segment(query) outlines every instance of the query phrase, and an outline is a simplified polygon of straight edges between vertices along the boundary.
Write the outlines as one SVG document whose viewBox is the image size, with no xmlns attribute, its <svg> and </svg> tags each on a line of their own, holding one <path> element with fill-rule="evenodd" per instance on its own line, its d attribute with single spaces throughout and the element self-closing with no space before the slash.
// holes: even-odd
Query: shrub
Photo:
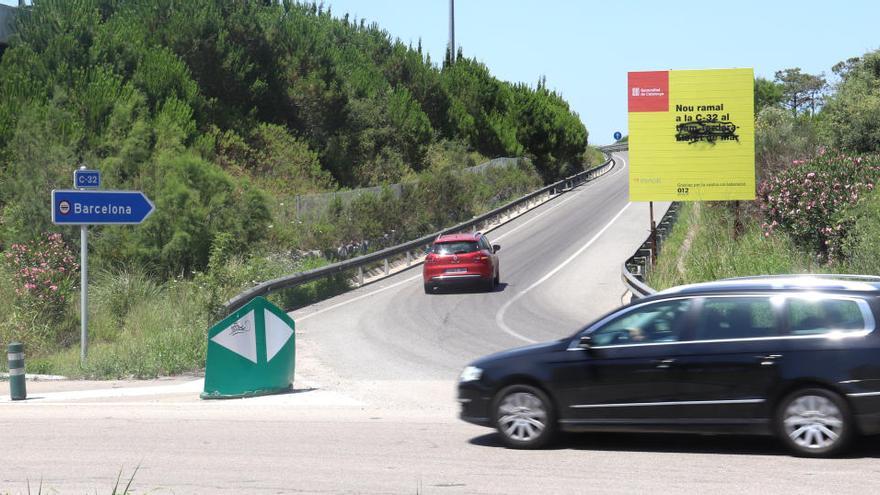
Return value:
<svg viewBox="0 0 880 495">
<path fill-rule="evenodd" d="M 857 152 L 873 152 L 880 151 L 880 90 L 880 49 L 866 53 L 863 57 L 853 60 L 851 65 L 840 72 L 841 80 L 837 86 L 836 92 L 829 97 L 823 112 L 822 128 L 827 139 L 836 147 Z"/>
<path fill-rule="evenodd" d="M 818 146 L 815 123 L 810 118 L 796 117 L 792 116 L 791 112 L 784 109 L 771 106 L 763 109 L 757 114 L 756 123 L 756 131 L 755 156 L 759 180 L 769 177 L 789 167 L 793 161 L 815 156 Z"/>
<path fill-rule="evenodd" d="M 98 272 L 94 279 L 94 284 L 90 283 L 90 303 L 94 309 L 107 313 L 117 324 L 121 324 L 128 315 L 132 307 L 142 302 L 154 299 L 162 294 L 163 290 L 162 286 L 151 278 L 146 272 L 139 268 L 135 267 L 128 269 Z"/>
<path fill-rule="evenodd" d="M 9 251 L 5 253 L 5 260 L 11 272 L 14 281 L 16 298 L 19 305 L 30 312 L 46 315 L 56 321 L 63 316 L 67 304 L 76 286 L 76 273 L 80 270 L 73 253 L 63 240 L 60 233 L 46 233 L 40 240 L 17 244 L 12 244 Z"/>
<path fill-rule="evenodd" d="M 154 214 L 142 225 L 133 230 L 119 229 L 104 231 L 95 251 L 107 260 L 118 262 L 141 262 L 160 275 L 185 274 L 204 269 L 208 263 L 211 245 L 218 234 L 227 232 L 231 237 L 230 249 L 237 253 L 245 253 L 265 236 L 270 217 L 265 196 L 245 182 L 236 182 L 216 166 L 191 153 L 181 154 L 162 154 L 157 158 L 155 183 L 145 188 L 157 206 Z"/>
<path fill-rule="evenodd" d="M 765 236 L 769 236 L 777 229 L 782 229 L 789 233 L 799 246 L 817 253 L 823 261 L 835 261 L 841 254 L 842 242 L 853 222 L 846 220 L 846 210 L 856 204 L 865 193 L 873 190 L 880 175 L 880 154 L 855 156 L 838 153 L 823 153 L 814 159 L 802 162 L 797 160 L 792 167 L 761 183 L 758 190 L 760 208 L 765 218 L 764 224 Z"/>
<path fill-rule="evenodd" d="M 856 273 L 880 275 L 880 193 L 874 191 L 861 203 L 854 210 L 852 216 L 852 226 L 849 236 L 843 241 L 843 253 L 846 260 L 846 265 L 845 269 Z"/>
</svg>

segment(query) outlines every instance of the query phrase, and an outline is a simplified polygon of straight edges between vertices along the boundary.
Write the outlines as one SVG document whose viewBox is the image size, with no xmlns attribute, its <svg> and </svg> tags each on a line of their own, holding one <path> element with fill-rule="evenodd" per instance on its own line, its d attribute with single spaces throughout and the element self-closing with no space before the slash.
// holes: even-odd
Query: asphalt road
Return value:
<svg viewBox="0 0 880 495">
<path fill-rule="evenodd" d="M 315 350 L 317 359 L 344 378 L 356 380 L 453 379 L 470 360 L 494 351 L 569 335 L 598 316 L 620 305 L 625 290 L 619 278 L 621 264 L 647 236 L 650 227 L 647 204 L 629 204 L 626 153 L 617 153 L 615 168 L 607 175 L 559 197 L 488 233 L 490 241 L 500 245 L 501 286 L 494 292 L 470 291 L 447 291 L 431 295 L 424 294 L 419 268 L 403 272 L 382 282 L 293 313 L 300 342 Z M 662 215 L 668 205 L 658 205 L 655 215 Z"/>
<path fill-rule="evenodd" d="M 29 383 L 31 400 L 12 404 L 0 397 L 0 493 L 27 493 L 27 480 L 60 493 L 110 493 L 121 468 L 124 481 L 138 465 L 133 486 L 137 493 L 637 493 L 652 491 L 688 493 L 872 493 L 880 484 L 880 441 L 868 439 L 846 459 L 812 460 L 791 457 L 770 438 L 652 435 L 572 435 L 543 451 L 518 451 L 502 448 L 491 430 L 463 423 L 456 418 L 455 387 L 457 372 L 473 358 L 502 349 L 568 335 L 621 302 L 620 263 L 645 239 L 648 223 L 647 205 L 627 203 L 626 154 L 618 154 L 618 165 L 610 175 L 562 195 L 489 233 L 490 240 L 501 245 L 501 286 L 497 291 L 424 295 L 418 267 L 292 314 L 297 323 L 297 370 L 294 393 L 245 400 L 199 401 L 200 380 L 189 376 L 157 383 Z"/>
</svg>

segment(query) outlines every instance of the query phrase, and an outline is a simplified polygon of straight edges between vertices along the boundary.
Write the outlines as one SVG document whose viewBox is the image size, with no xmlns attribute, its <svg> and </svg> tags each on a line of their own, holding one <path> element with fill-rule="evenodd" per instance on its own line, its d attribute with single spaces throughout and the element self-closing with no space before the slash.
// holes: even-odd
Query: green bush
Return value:
<svg viewBox="0 0 880 495">
<path fill-rule="evenodd" d="M 232 239 L 230 248 L 237 253 L 243 253 L 252 248 L 265 236 L 270 217 L 264 194 L 242 183 L 237 185 L 228 175 L 194 154 L 167 154 L 157 157 L 153 180 L 145 187 L 156 206 L 156 211 L 141 226 L 131 231 L 121 229 L 107 230 L 98 245 L 97 253 L 109 259 L 120 258 L 120 262 L 133 261 L 151 269 L 162 275 L 177 274 L 188 275 L 207 266 L 211 245 L 218 234 L 227 233 Z M 124 246 L 128 251 L 118 252 L 120 246 Z"/>
<path fill-rule="evenodd" d="M 133 306 L 141 302 L 155 299 L 163 295 L 163 286 L 138 267 L 119 270 L 107 270 L 99 272 L 90 278 L 93 283 L 89 296 L 90 305 L 96 313 L 109 315 L 117 326 L 121 325 L 127 317 Z"/>
<path fill-rule="evenodd" d="M 855 273 L 863 274 L 880 275 L 880 193 L 874 191 L 852 211 L 850 234 L 843 242 L 844 265 L 845 270 Z"/>
<path fill-rule="evenodd" d="M 851 222 L 847 221 L 847 211 L 859 202 L 860 198 L 874 189 L 880 175 L 880 154 L 874 154 L 857 156 L 828 152 L 789 168 L 761 183 L 758 190 L 759 204 L 764 217 L 764 227 L 767 237 L 778 229 L 786 231 L 801 248 L 819 254 L 822 260 L 835 261 L 841 254 L 841 241 L 848 236 Z"/>
<path fill-rule="evenodd" d="M 60 233 L 44 234 L 42 240 L 18 244 L 12 244 L 4 257 L 14 285 L 17 305 L 28 313 L 44 315 L 49 318 L 49 323 L 55 323 L 63 318 L 67 302 L 71 300 L 78 283 L 79 266 L 75 261 L 74 253 L 63 240 Z"/>
<path fill-rule="evenodd" d="M 857 153 L 874 152 L 880 151 L 880 50 L 875 50 L 852 62 L 849 66 L 840 73 L 841 79 L 834 94 L 830 95 L 822 112 L 822 130 L 833 147 Z"/>
<path fill-rule="evenodd" d="M 201 306 L 200 290 L 192 282 L 170 282 L 160 289 L 153 291 L 147 298 L 133 302 L 115 332 L 90 330 L 91 340 L 87 359 L 84 367 L 80 365 L 79 349 L 75 346 L 57 353 L 36 355 L 27 365 L 32 372 L 45 372 L 74 377 L 101 378 L 147 378 L 177 374 L 189 371 L 196 371 L 203 367 L 207 338 L 207 330 L 211 323 L 206 312 Z M 98 293 L 104 292 L 101 288 L 96 288 Z"/>
<path fill-rule="evenodd" d="M 794 117 L 790 111 L 773 106 L 768 106 L 759 112 L 756 117 L 755 152 L 758 180 L 763 180 L 791 167 L 792 162 L 797 162 L 815 156 L 819 146 L 815 122 L 807 117 Z"/>
<path fill-rule="evenodd" d="M 19 304 L 13 274 L 7 270 L 5 264 L 0 263 L 0 345 L 5 345 L 11 342 L 20 342 L 24 344 L 28 355 L 43 355 L 53 352 L 65 344 L 70 342 L 69 337 L 72 329 L 76 328 L 77 320 L 75 314 L 65 313 L 59 321 L 57 313 L 53 310 L 51 317 L 45 316 L 40 312 L 32 308 L 26 308 Z M 0 360 L 0 368 L 5 368 L 7 360 Z M 62 308 L 70 308 L 69 303 Z"/>
</svg>

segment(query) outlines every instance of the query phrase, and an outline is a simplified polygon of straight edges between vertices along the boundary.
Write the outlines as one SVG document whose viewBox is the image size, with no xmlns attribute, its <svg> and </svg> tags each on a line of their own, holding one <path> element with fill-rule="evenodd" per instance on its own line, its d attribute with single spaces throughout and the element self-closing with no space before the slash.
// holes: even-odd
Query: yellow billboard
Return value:
<svg viewBox="0 0 880 495">
<path fill-rule="evenodd" d="M 754 119 L 753 69 L 684 70 L 635 72 L 628 73 L 629 141 L 629 185 L 631 201 L 751 200 L 755 198 Z"/>
</svg>

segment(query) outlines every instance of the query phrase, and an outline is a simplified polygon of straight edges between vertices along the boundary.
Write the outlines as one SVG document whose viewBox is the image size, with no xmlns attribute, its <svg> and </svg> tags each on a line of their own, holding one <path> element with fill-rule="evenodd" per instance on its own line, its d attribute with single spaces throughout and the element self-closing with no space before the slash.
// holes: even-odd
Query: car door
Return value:
<svg viewBox="0 0 880 495">
<path fill-rule="evenodd" d="M 767 295 L 742 295 L 722 296 L 706 296 L 697 303 L 694 331 L 686 336 L 675 362 L 682 375 L 679 397 L 681 404 L 678 408 L 680 418 L 707 423 L 757 424 L 766 421 L 766 403 L 774 386 L 780 382 L 780 366 L 786 358 L 787 342 L 781 331 L 781 309 L 784 298 Z"/>
<path fill-rule="evenodd" d="M 493 274 L 497 273 L 498 261 L 498 257 L 489 241 L 484 234 L 480 239 L 480 247 L 486 251 L 487 255 L 491 257 L 493 269 Z"/>
<path fill-rule="evenodd" d="M 676 343 L 686 327 L 692 302 L 689 298 L 676 298 L 632 307 L 610 316 L 583 332 L 590 340 L 589 349 L 580 348 L 575 340 L 569 350 L 581 354 L 558 368 L 556 382 L 564 411 L 560 411 L 563 422 L 599 424 L 639 421 L 665 415 L 663 403 L 674 399 L 679 385 L 678 371 L 669 364 L 674 361 L 678 348 Z"/>
</svg>

